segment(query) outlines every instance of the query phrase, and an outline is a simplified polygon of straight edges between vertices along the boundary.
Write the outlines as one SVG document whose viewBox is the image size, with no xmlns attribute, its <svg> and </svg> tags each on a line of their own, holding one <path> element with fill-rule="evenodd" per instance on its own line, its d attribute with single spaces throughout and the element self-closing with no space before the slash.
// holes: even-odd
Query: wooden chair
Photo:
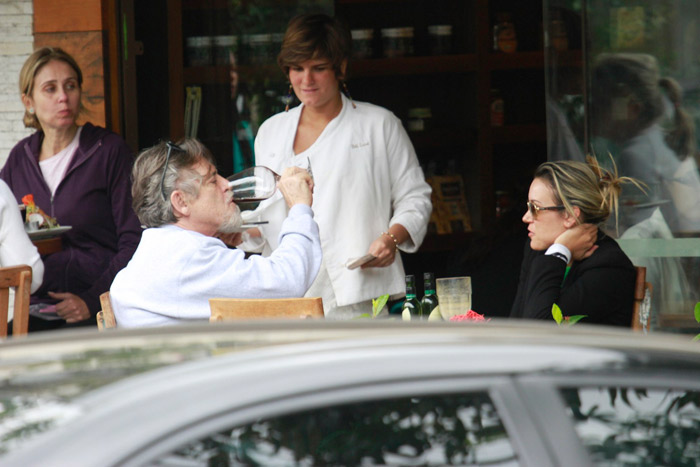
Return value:
<svg viewBox="0 0 700 467">
<path fill-rule="evenodd" d="M 111 328 L 116 328 L 116 320 L 112 308 L 111 304 L 110 295 L 108 291 L 100 295 L 100 301 L 102 309 L 98 312 L 96 317 L 98 329 L 101 331 Z"/>
<path fill-rule="evenodd" d="M 14 312 L 12 334 L 14 336 L 26 335 L 28 332 L 29 310 L 31 289 L 32 273 L 31 267 L 27 265 L 20 265 L 18 266 L 6 267 L 0 268 L 0 337 L 6 337 L 8 329 L 8 320 L 10 287 L 15 287 Z"/>
<path fill-rule="evenodd" d="M 649 332 L 651 309 L 651 301 L 652 285 L 646 281 L 646 267 L 636 266 L 637 274 L 634 295 L 634 300 L 633 317 L 631 326 L 634 331 L 642 331 L 645 333 Z"/>
<path fill-rule="evenodd" d="M 321 297 L 312 297 L 310 298 L 260 299 L 248 299 L 214 298 L 209 300 L 211 312 L 210 322 L 228 320 L 259 319 L 293 319 L 324 318 L 323 306 Z"/>
</svg>

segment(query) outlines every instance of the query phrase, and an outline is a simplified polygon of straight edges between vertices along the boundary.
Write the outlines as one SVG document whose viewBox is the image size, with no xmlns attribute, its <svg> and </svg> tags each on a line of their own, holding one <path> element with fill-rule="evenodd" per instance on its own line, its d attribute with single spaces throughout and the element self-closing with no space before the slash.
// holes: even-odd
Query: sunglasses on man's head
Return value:
<svg viewBox="0 0 700 467">
<path fill-rule="evenodd" d="M 166 173 L 171 153 L 172 150 L 183 152 L 185 151 L 182 148 L 173 142 L 169 141 L 165 143 L 168 149 L 165 162 L 163 168 L 163 170 L 160 182 L 160 190 L 164 200 L 168 199 L 167 198 L 164 188 L 164 180 Z"/>
<path fill-rule="evenodd" d="M 529 201 L 526 202 L 528 210 L 533 219 L 536 218 L 539 211 L 560 211 L 566 208 L 563 206 L 552 206 L 544 207 L 538 206 Z"/>
</svg>

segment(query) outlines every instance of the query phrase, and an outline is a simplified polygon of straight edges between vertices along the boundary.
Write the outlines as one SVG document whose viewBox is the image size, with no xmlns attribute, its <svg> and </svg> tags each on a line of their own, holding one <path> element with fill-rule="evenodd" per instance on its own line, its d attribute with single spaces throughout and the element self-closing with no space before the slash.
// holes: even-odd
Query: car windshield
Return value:
<svg viewBox="0 0 700 467">
<path fill-rule="evenodd" d="M 37 345 L 34 355 L 24 349 L 5 348 L 0 358 L 0 455 L 5 454 L 35 436 L 60 426 L 81 415 L 81 409 L 71 401 L 90 391 L 134 375 L 169 365 L 226 353 L 239 349 L 255 346 L 255 342 L 243 342 L 231 338 L 226 340 L 194 334 L 189 336 L 154 338 L 145 339 L 138 336 L 118 340 L 102 338 L 97 345 L 93 340 L 75 342 L 72 348 L 66 349 L 66 342 L 52 349 L 52 345 Z"/>
</svg>

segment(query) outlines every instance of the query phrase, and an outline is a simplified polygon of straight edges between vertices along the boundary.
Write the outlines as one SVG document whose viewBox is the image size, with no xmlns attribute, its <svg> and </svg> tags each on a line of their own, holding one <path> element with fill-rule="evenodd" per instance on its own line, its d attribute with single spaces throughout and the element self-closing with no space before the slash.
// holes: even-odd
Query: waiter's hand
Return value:
<svg viewBox="0 0 700 467">
<path fill-rule="evenodd" d="M 373 241 L 369 248 L 368 253 L 376 257 L 375 259 L 362 265 L 361 268 L 380 267 L 385 267 L 390 266 L 394 262 L 397 251 L 393 239 L 389 236 L 385 234 L 382 234 Z"/>
<path fill-rule="evenodd" d="M 56 310 L 58 315 L 69 323 L 74 323 L 86 320 L 90 318 L 90 313 L 87 305 L 81 298 L 74 294 L 70 293 L 61 293 L 49 292 L 50 297 L 61 301 L 56 304 Z"/>
</svg>

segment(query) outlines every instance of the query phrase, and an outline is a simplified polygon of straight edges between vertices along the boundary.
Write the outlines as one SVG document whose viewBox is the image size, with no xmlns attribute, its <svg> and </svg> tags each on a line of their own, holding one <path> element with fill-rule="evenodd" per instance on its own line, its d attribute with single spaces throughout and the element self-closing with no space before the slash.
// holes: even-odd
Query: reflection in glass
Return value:
<svg viewBox="0 0 700 467">
<path fill-rule="evenodd" d="M 127 377 L 172 364 L 206 357 L 214 353 L 220 354 L 232 351 L 242 346 L 240 342 L 216 341 L 210 339 L 198 341 L 194 333 L 191 338 L 168 341 L 157 339 L 146 341 L 139 339 L 97 351 L 89 346 L 82 348 L 78 343 L 74 352 L 61 354 L 61 359 L 50 353 L 41 357 L 35 356 L 18 361 L 9 355 L 5 357 L 0 384 L 0 454 L 5 454 L 20 447 L 40 434 L 54 430 L 84 414 L 81 408 L 71 403 L 74 399 L 90 391 L 115 382 Z"/>
<path fill-rule="evenodd" d="M 700 456 L 700 391 L 656 390 L 640 388 L 570 388 L 561 390 L 575 424 L 576 431 L 590 454 L 594 464 L 613 466 L 657 466 L 662 465 L 695 466 Z"/>
<path fill-rule="evenodd" d="M 545 0 L 545 26 L 558 18 L 565 22 L 567 29 L 584 27 L 582 44 L 569 44 L 569 51 L 557 51 L 553 46 L 546 49 L 546 68 L 548 159 L 579 159 L 584 154 L 594 155 L 602 165 L 617 167 L 620 175 L 634 177 L 646 184 L 644 192 L 630 185 L 622 189 L 620 219 L 611 222 L 605 231 L 619 240 L 623 250 L 635 242 L 651 239 L 673 249 L 692 238 L 700 238 L 700 174 L 698 170 L 698 125 L 700 121 L 700 68 L 696 59 L 700 54 L 700 3 L 677 0 L 638 0 L 634 2 L 611 2 L 607 0 Z M 700 248 L 696 257 L 681 258 L 648 247 L 642 256 L 629 255 L 635 266 L 647 266 L 647 280 L 652 283 L 652 328 L 660 328 L 665 316 L 692 315 L 694 306 L 700 297 Z"/>
<path fill-rule="evenodd" d="M 184 458 L 213 465 L 475 465 L 518 465 L 512 446 L 494 406 L 486 394 L 469 394 L 397 399 L 335 406 L 259 421 L 240 427 L 234 427 L 189 445 L 168 457 L 168 461 Z"/>
</svg>

